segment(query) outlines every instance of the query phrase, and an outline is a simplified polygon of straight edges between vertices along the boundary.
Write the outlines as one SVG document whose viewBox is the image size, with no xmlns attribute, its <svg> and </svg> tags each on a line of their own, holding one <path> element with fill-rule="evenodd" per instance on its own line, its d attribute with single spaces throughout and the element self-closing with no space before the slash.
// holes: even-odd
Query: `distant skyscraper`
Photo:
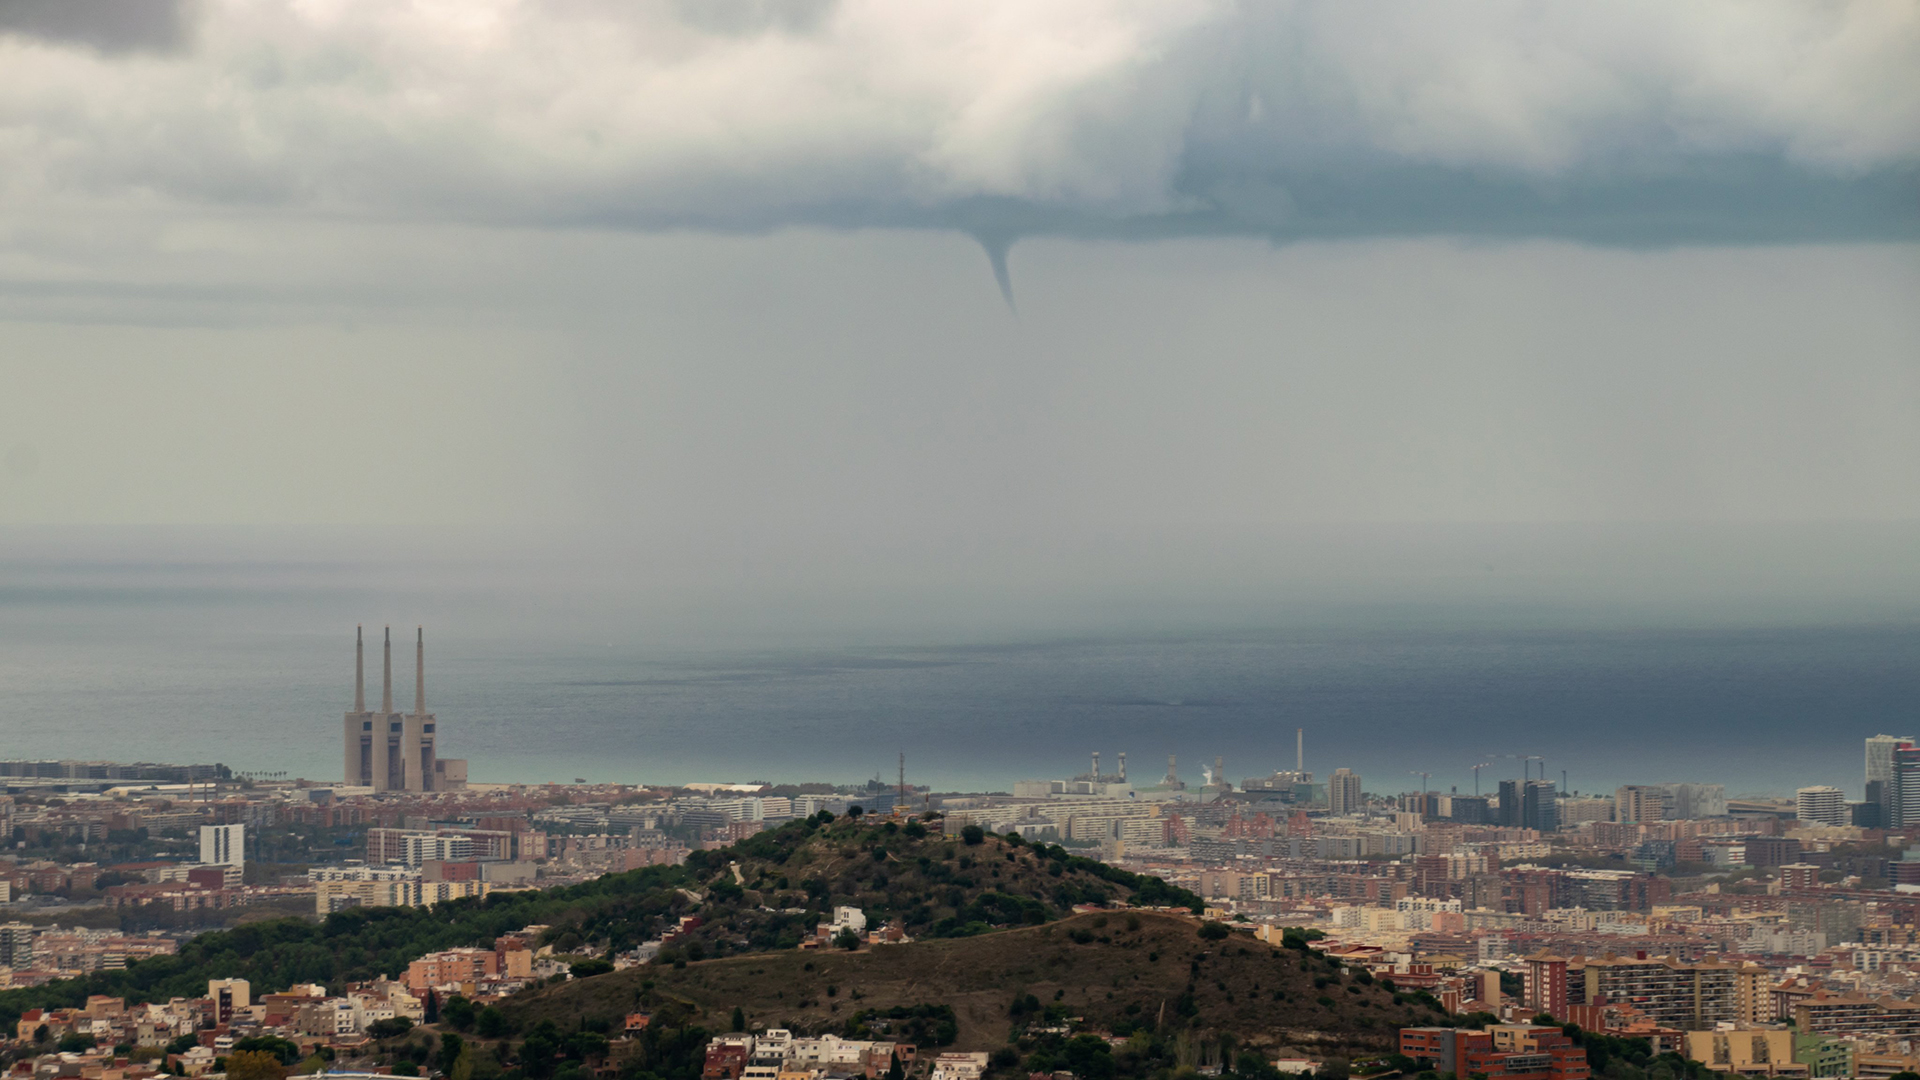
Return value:
<svg viewBox="0 0 1920 1080">
<path fill-rule="evenodd" d="M 204 825 L 200 827 L 200 862 L 204 864 L 242 866 L 245 860 L 244 824 L 230 824 L 226 825 Z"/>
<path fill-rule="evenodd" d="M 1506 827 L 1520 827 L 1523 819 L 1522 800 L 1519 781 L 1504 780 L 1499 783 L 1497 806 L 1497 824 Z"/>
<path fill-rule="evenodd" d="M 1849 824 L 1850 814 L 1844 793 L 1840 788 L 1821 785 L 1798 789 L 1796 793 L 1796 817 L 1801 821 L 1832 826 L 1843 826 Z"/>
<path fill-rule="evenodd" d="M 1911 823 L 1920 823 L 1920 748 L 1902 744 L 1892 751 L 1891 778 L 1883 791 L 1889 805 L 1888 827 L 1902 828 Z"/>
<path fill-rule="evenodd" d="M 1345 768 L 1336 769 L 1329 779 L 1327 788 L 1330 815 L 1339 816 L 1357 812 L 1362 804 L 1362 781 L 1360 776 Z"/>
<path fill-rule="evenodd" d="M 1449 819 L 1464 824 L 1484 825 L 1493 823 L 1493 814 L 1490 809 L 1490 799 L 1486 796 L 1451 796 L 1449 806 Z"/>
<path fill-rule="evenodd" d="M 1877 796 L 1882 809 L 1881 817 L 1882 823 L 1889 823 L 1896 819 L 1893 759 L 1894 750 L 1900 746 L 1912 744 L 1913 738 L 1885 735 L 1876 735 L 1865 740 L 1865 781 L 1870 785 L 1878 782 Z M 1876 792 L 1869 792 L 1867 797 L 1872 801 Z"/>
<path fill-rule="evenodd" d="M 1522 799 L 1522 827 L 1547 832 L 1556 831 L 1560 828 L 1557 787 L 1553 782 L 1541 780 L 1527 781 Z"/>
</svg>

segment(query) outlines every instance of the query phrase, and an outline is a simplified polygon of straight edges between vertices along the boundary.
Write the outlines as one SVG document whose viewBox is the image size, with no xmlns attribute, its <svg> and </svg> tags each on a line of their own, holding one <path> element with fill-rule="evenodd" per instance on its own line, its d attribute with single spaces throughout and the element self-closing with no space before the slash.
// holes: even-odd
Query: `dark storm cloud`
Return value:
<svg viewBox="0 0 1920 1080">
<path fill-rule="evenodd" d="M 1248 4 L 1087 0 L 1063 4 L 749 0 L 391 5 L 355 0 L 283 8 L 208 3 L 203 47 L 164 66 L 81 53 L 13 58 L 26 74 L 0 89 L 0 123 L 21 134 L 0 151 L 17 206 L 40 194 L 118 199 L 133 191 L 192 204 L 512 225 L 754 233 L 790 227 L 958 229 L 979 239 L 1004 293 L 1009 248 L 1025 236 L 1148 239 L 1228 235 L 1290 240 L 1442 235 L 1563 239 L 1608 245 L 1915 240 L 1920 234 L 1920 21 L 1904 0 L 1798 5 L 1622 3 L 1603 7 L 1491 1 L 1440 6 L 1385 0 Z M 109 49 L 177 47 L 188 30 L 182 3 L 15 0 L 0 7 L 15 32 Z"/>
<path fill-rule="evenodd" d="M 0 0 L 0 35 L 11 35 L 63 45 L 79 45 L 110 53 L 141 51 L 167 52 L 181 50 L 188 44 L 192 27 L 191 0 Z"/>
</svg>

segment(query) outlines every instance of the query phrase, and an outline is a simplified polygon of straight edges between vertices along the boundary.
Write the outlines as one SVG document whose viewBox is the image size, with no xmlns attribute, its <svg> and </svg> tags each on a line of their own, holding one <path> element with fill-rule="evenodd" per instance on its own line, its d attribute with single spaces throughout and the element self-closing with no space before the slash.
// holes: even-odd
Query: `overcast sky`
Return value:
<svg viewBox="0 0 1920 1080">
<path fill-rule="evenodd" d="M 623 580 L 837 591 L 863 580 L 978 601 L 983 580 L 1168 595 L 1205 574 L 1224 598 L 1238 573 L 1368 577 L 1403 558 L 1445 578 L 1460 529 L 1559 529 L 1562 578 L 1713 572 L 1722 533 L 1766 546 L 1728 588 L 1834 590 L 1802 557 L 1822 528 L 1872 536 L 1848 563 L 1846 596 L 1920 598 L 1909 547 L 1920 512 L 1920 7 L 1904 0 L 1817 3 L 965 2 L 874 0 L 291 0 L 0 0 L 0 526 L 316 527 L 443 551 L 489 538 L 516 549 L 608 556 Z M 1392 534 L 1392 551 L 1359 569 L 1346 538 Z M 1580 535 L 1632 537 L 1594 568 Z M 1317 555 L 1274 560 L 1304 535 Z"/>
</svg>

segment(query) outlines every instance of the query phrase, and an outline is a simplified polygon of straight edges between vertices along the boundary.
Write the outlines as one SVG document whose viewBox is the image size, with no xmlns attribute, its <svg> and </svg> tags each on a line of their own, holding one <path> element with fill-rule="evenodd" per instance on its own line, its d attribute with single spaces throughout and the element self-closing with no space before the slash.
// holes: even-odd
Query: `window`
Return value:
<svg viewBox="0 0 1920 1080">
<path fill-rule="evenodd" d="M 433 733 L 435 730 L 435 724 L 429 723 L 422 726 L 425 733 Z"/>
<path fill-rule="evenodd" d="M 363 721 L 363 731 L 371 731 L 373 725 L 371 721 Z"/>
<path fill-rule="evenodd" d="M 397 722 L 390 724 L 390 732 L 397 733 L 402 731 L 402 724 Z"/>
</svg>

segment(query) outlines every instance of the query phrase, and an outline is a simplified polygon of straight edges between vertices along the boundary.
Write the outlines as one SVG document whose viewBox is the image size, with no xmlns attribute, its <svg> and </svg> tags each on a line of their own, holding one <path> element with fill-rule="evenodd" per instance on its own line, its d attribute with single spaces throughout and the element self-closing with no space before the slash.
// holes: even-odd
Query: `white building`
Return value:
<svg viewBox="0 0 1920 1080">
<path fill-rule="evenodd" d="M 204 825 L 200 827 L 200 862 L 204 864 L 242 866 L 245 860 L 244 825 L 239 824 L 225 825 Z"/>
<path fill-rule="evenodd" d="M 936 1057 L 932 1067 L 930 1080 L 978 1080 L 986 1069 L 988 1054 L 984 1052 L 967 1053 L 942 1053 Z"/>
<path fill-rule="evenodd" d="M 470 861 L 475 857 L 474 843 L 470 837 L 453 834 L 423 833 L 410 833 L 403 838 L 404 850 L 404 862 L 409 866 L 418 867 L 429 861 L 459 862 Z"/>
<path fill-rule="evenodd" d="M 1850 822 L 1850 814 L 1844 792 L 1836 787 L 1822 785 L 1802 788 L 1796 791 L 1796 817 L 1802 821 L 1832 826 L 1847 826 Z"/>
<path fill-rule="evenodd" d="M 1395 901 L 1395 909 L 1400 915 L 1403 929 L 1422 930 L 1431 929 L 1433 914 L 1441 912 L 1460 913 L 1463 909 L 1462 901 L 1455 899 L 1442 899 L 1422 897 L 1405 897 Z"/>
</svg>

